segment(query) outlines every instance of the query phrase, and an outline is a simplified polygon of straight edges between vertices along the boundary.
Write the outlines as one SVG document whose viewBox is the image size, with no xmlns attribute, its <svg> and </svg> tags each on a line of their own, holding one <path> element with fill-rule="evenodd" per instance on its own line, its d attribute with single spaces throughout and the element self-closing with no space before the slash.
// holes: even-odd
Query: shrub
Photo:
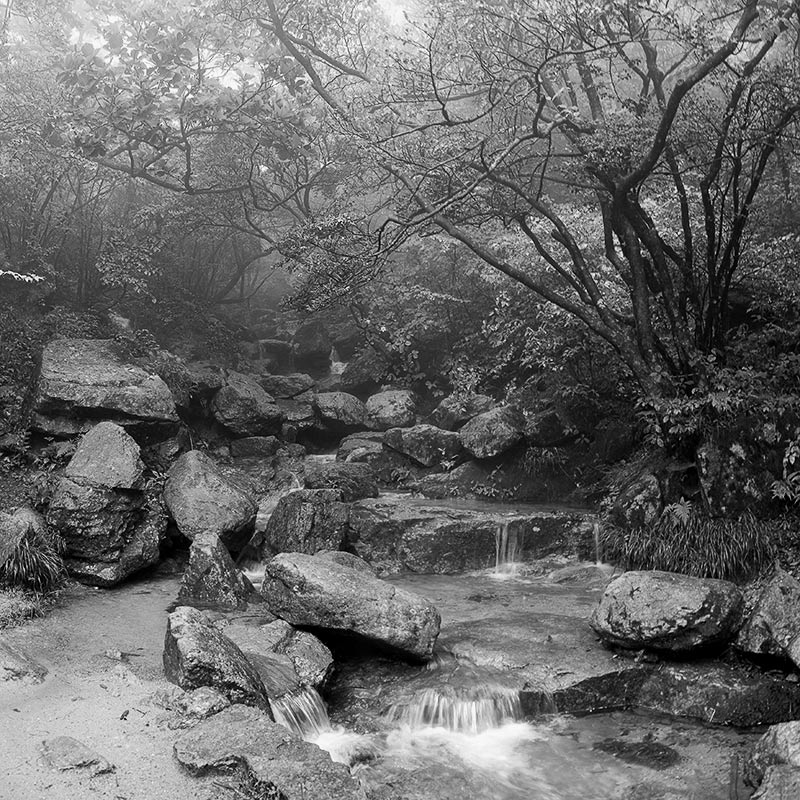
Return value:
<svg viewBox="0 0 800 800">
<path fill-rule="evenodd" d="M 39 592 L 48 592 L 61 583 L 66 576 L 66 571 L 62 556 L 65 550 L 65 543 L 61 536 L 42 525 L 30 524 L 14 550 L 0 567 L 0 582 L 10 586 L 27 588 Z"/>
<path fill-rule="evenodd" d="M 742 580 L 753 576 L 771 564 L 776 551 L 775 532 L 772 525 L 746 514 L 738 519 L 713 518 L 697 514 L 688 503 L 683 502 L 667 506 L 658 521 L 653 526 L 637 528 L 627 532 L 607 523 L 600 534 L 600 550 L 606 560 L 623 565 L 627 569 L 661 570 L 702 577 L 730 580 Z"/>
</svg>

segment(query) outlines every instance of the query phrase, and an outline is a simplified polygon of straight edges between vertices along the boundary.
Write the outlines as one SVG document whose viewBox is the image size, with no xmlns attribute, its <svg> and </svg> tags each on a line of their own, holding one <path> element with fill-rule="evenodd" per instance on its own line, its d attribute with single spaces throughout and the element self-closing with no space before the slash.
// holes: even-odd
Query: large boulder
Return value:
<svg viewBox="0 0 800 800">
<path fill-rule="evenodd" d="M 216 534 L 230 551 L 238 552 L 246 543 L 253 529 L 257 510 L 256 503 L 243 486 L 238 485 L 220 471 L 210 457 L 199 451 L 193 450 L 182 455 L 170 469 L 164 490 L 164 501 L 180 532 L 190 540 L 201 534 Z"/>
<path fill-rule="evenodd" d="M 346 436 L 340 441 L 336 456 L 337 461 L 368 463 L 372 460 L 380 458 L 384 449 L 383 444 L 384 432 L 365 431 L 351 434 Z"/>
<path fill-rule="evenodd" d="M 238 608 L 247 605 L 248 597 L 255 591 L 249 581 L 236 567 L 229 553 L 215 533 L 205 533 L 196 537 L 190 546 L 189 563 L 183 575 L 178 597 L 182 605 L 194 605 L 199 604 L 220 608 Z"/>
<path fill-rule="evenodd" d="M 165 533 L 166 519 L 158 504 L 143 491 L 142 480 L 143 467 L 138 444 L 119 426 L 109 421 L 97 425 L 84 436 L 55 489 L 47 514 L 47 523 L 61 535 L 66 544 L 65 562 L 71 575 L 81 581 L 100 586 L 113 586 L 131 574 L 158 561 L 160 543 Z"/>
<path fill-rule="evenodd" d="M 314 406 L 324 430 L 337 434 L 344 434 L 363 429 L 365 425 L 366 407 L 356 396 L 343 392 L 325 392 L 317 394 L 314 400 Z"/>
<path fill-rule="evenodd" d="M 340 492 L 332 489 L 294 490 L 282 497 L 269 518 L 264 535 L 269 555 L 289 551 L 313 554 L 320 550 L 337 550 L 341 548 L 347 532 L 348 518 L 348 508 L 341 500 Z"/>
<path fill-rule="evenodd" d="M 314 371 L 325 370 L 330 364 L 330 356 L 332 348 L 331 338 L 325 325 L 320 320 L 311 319 L 302 323 L 297 329 L 292 339 L 292 353 L 295 365 L 300 368 L 310 369 Z"/>
<path fill-rule="evenodd" d="M 726 581 L 699 578 L 659 571 L 631 571 L 620 576 L 607 587 L 591 619 L 591 625 L 601 638 L 613 645 L 629 649 L 645 649 L 681 653 L 718 647 L 730 641 L 739 627 L 743 599 L 740 590 L 733 584 Z"/>
<path fill-rule="evenodd" d="M 794 800 L 800 796 L 800 768 L 782 765 L 768 767 L 766 771 L 761 785 L 756 793 L 752 796 L 752 800 Z"/>
<path fill-rule="evenodd" d="M 413 426 L 415 421 L 416 407 L 416 399 L 414 393 L 408 390 L 389 390 L 370 396 L 366 402 L 366 425 L 370 430 L 383 431 L 393 428 L 403 428 Z"/>
<path fill-rule="evenodd" d="M 258 672 L 236 645 L 210 622 L 206 615 L 194 608 L 183 606 L 178 608 L 169 615 L 163 653 L 164 672 L 167 680 L 188 691 L 204 686 L 212 687 L 232 702 L 255 706 L 271 714 L 267 691 Z"/>
<path fill-rule="evenodd" d="M 442 400 L 430 416 L 429 421 L 433 424 L 441 428 L 452 431 L 458 430 L 465 424 L 476 416 L 490 410 L 496 405 L 494 400 L 487 395 L 467 393 L 449 395 Z"/>
<path fill-rule="evenodd" d="M 461 454 L 463 449 L 459 438 L 459 434 L 441 429 L 432 425 L 422 424 L 407 428 L 394 428 L 386 432 L 384 436 L 384 445 L 412 459 L 419 464 L 426 467 L 432 467 L 457 458 Z"/>
<path fill-rule="evenodd" d="M 459 430 L 459 438 L 464 448 L 473 456 L 477 458 L 489 458 L 499 455 L 517 444 L 523 437 L 525 421 L 520 411 L 513 406 L 502 406 L 485 412 L 474 417 Z"/>
<path fill-rule="evenodd" d="M 236 458 L 254 458 L 265 459 L 274 457 L 283 444 L 276 436 L 252 436 L 233 440 L 230 445 L 231 455 Z"/>
<path fill-rule="evenodd" d="M 375 472 L 367 463 L 350 463 L 338 461 L 316 462 L 311 461 L 306 465 L 305 474 L 305 484 L 308 489 L 334 489 L 340 492 L 342 502 L 350 502 L 369 497 L 377 497 L 379 492 Z"/>
<path fill-rule="evenodd" d="M 165 438 L 176 431 L 179 422 L 173 397 L 166 383 L 159 377 L 129 362 L 116 351 L 113 340 L 56 339 L 44 348 L 33 405 L 32 428 L 45 434 L 57 436 L 69 436 L 86 431 L 100 418 L 114 421 L 137 435 Z"/>
<path fill-rule="evenodd" d="M 800 667 L 800 650 L 793 646 L 800 633 L 800 582 L 778 567 L 761 591 L 757 603 L 738 635 L 735 645 L 742 651 L 756 655 L 767 655 L 779 657 L 792 657 L 793 651 L 797 649 L 795 663 Z"/>
<path fill-rule="evenodd" d="M 643 527 L 650 527 L 657 522 L 663 509 L 663 501 L 660 483 L 654 474 L 646 472 L 633 478 L 614 499 L 610 511 L 612 520 L 625 531 Z"/>
<path fill-rule="evenodd" d="M 237 372 L 229 372 L 225 385 L 215 395 L 211 406 L 215 419 L 227 430 L 235 436 L 255 436 L 279 433 L 284 414 L 274 400 L 258 383 L 254 378 Z"/>
<path fill-rule="evenodd" d="M 426 599 L 381 580 L 329 560 L 299 553 L 282 553 L 268 563 L 261 591 L 270 612 L 290 623 L 318 631 L 321 636 L 353 636 L 415 660 L 427 660 L 431 658 L 440 626 L 440 615 L 434 606 Z"/>
<path fill-rule="evenodd" d="M 259 796 L 288 800 L 362 800 L 364 795 L 356 779 L 352 777 L 347 766 L 332 761 L 327 753 L 315 745 L 304 741 L 299 735 L 272 721 L 270 716 L 244 705 L 233 705 L 182 733 L 174 746 L 174 754 L 179 763 L 191 773 L 197 775 L 219 772 L 243 771 Z"/>
</svg>

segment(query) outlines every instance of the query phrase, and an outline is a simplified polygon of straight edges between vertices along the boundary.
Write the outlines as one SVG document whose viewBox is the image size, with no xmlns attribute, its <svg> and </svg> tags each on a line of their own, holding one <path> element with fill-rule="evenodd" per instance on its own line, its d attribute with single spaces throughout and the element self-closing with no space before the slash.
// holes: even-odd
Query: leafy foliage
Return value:
<svg viewBox="0 0 800 800">
<path fill-rule="evenodd" d="M 776 551 L 776 528 L 769 523 L 760 521 L 747 514 L 737 520 L 709 518 L 698 513 L 687 502 L 668 505 L 655 525 L 624 532 L 613 525 L 605 524 L 600 532 L 600 548 L 604 558 L 628 569 L 663 570 L 696 576 L 729 580 L 743 580 L 753 576 L 770 565 Z"/>
</svg>

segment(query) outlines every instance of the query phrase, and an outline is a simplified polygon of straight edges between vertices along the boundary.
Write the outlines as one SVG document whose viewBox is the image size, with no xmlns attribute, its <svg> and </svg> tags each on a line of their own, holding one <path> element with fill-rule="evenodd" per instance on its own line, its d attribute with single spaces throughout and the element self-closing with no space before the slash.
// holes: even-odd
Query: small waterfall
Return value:
<svg viewBox="0 0 800 800">
<path fill-rule="evenodd" d="M 307 687 L 270 701 L 275 721 L 307 740 L 314 739 L 323 733 L 331 730 L 331 725 L 324 700 L 315 689 Z"/>
<path fill-rule="evenodd" d="M 496 541 L 496 553 L 495 574 L 515 574 L 523 554 L 523 543 L 516 528 L 510 528 L 510 521 L 502 521 L 498 525 L 495 535 Z"/>
<path fill-rule="evenodd" d="M 468 692 L 444 691 L 436 689 L 428 689 L 418 695 L 411 704 L 391 707 L 386 715 L 387 720 L 413 729 L 430 728 L 444 728 L 450 731 L 475 734 L 498 727 L 510 721 L 521 719 L 522 715 L 518 691 L 499 687 L 474 689 Z"/>
<path fill-rule="evenodd" d="M 601 528 L 599 522 L 595 521 L 593 524 L 593 532 L 595 551 L 595 564 L 599 566 L 603 565 L 601 543 L 600 538 Z"/>
</svg>

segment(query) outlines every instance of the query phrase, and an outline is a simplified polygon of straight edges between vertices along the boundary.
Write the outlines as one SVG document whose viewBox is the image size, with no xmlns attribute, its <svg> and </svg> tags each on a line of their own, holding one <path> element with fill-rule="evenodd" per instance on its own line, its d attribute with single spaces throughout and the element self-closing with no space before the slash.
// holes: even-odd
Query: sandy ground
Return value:
<svg viewBox="0 0 800 800">
<path fill-rule="evenodd" d="M 76 586 L 67 591 L 61 605 L 47 617 L 0 633 L 2 640 L 23 649 L 49 671 L 43 683 L 12 681 L 0 682 L 0 800 L 171 800 L 225 798 L 233 796 L 210 780 L 198 780 L 182 773 L 172 756 L 172 744 L 178 733 L 168 726 L 178 718 L 155 703 L 153 696 L 169 687 L 162 674 L 161 657 L 167 608 L 177 594 L 176 578 L 148 578 L 108 592 Z M 115 772 L 90 778 L 83 770 L 57 772 L 42 764 L 39 750 L 43 739 L 62 735 L 71 736 L 91 747 L 115 765 Z"/>
</svg>

